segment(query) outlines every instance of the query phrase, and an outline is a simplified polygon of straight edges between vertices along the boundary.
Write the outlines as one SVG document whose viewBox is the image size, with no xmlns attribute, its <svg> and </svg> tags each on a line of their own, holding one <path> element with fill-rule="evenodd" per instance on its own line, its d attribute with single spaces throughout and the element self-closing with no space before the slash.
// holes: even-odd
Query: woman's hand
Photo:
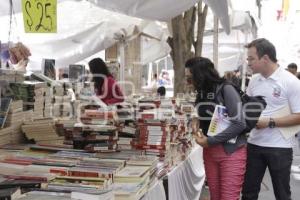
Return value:
<svg viewBox="0 0 300 200">
<path fill-rule="evenodd" d="M 204 135 L 203 134 L 201 130 L 199 130 L 196 135 L 195 133 L 194 136 L 196 143 L 203 147 L 207 147 L 209 146 L 207 141 L 207 137 Z"/>
</svg>

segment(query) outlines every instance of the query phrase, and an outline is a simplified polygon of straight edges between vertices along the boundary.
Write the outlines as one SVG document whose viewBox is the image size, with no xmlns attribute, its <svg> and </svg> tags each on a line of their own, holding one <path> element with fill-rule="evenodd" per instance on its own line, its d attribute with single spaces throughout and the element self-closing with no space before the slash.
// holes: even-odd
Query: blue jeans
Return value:
<svg viewBox="0 0 300 200">
<path fill-rule="evenodd" d="M 242 200 L 257 200 L 260 189 L 261 183 L 265 173 L 267 166 L 271 176 L 274 193 L 276 200 L 291 200 L 290 179 L 291 166 L 293 158 L 293 152 L 292 148 L 261 147 L 256 145 L 248 144 L 247 147 L 247 162 L 245 178 L 243 187 L 242 192 Z"/>
</svg>

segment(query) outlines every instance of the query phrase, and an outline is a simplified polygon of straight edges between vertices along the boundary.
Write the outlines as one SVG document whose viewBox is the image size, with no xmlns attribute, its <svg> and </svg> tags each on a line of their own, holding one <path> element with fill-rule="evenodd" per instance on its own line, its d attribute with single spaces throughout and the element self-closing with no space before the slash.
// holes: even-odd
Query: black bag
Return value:
<svg viewBox="0 0 300 200">
<path fill-rule="evenodd" d="M 223 100 L 224 98 L 223 91 L 223 87 L 226 85 L 232 85 L 236 90 L 239 94 L 242 102 L 244 116 L 246 123 L 246 129 L 243 131 L 246 133 L 251 131 L 255 127 L 262 112 L 265 108 L 267 104 L 263 96 L 250 96 L 248 95 L 244 92 L 237 86 L 233 84 L 228 82 L 224 82 L 220 87 L 220 91 L 222 92 Z"/>
</svg>

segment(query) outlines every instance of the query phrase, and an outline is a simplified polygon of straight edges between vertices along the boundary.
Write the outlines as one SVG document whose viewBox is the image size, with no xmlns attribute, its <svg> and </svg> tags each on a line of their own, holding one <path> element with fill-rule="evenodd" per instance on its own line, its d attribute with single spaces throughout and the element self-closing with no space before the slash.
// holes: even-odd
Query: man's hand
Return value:
<svg viewBox="0 0 300 200">
<path fill-rule="evenodd" d="M 268 128 L 269 120 L 271 119 L 265 118 L 260 118 L 256 125 L 256 129 L 259 129 Z"/>
</svg>

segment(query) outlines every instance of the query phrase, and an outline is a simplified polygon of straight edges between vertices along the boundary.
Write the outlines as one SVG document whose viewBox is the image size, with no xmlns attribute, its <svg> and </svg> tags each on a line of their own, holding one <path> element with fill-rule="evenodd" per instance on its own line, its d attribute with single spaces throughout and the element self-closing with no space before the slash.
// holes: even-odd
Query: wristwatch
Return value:
<svg viewBox="0 0 300 200">
<path fill-rule="evenodd" d="M 270 118 L 268 125 L 269 128 L 275 128 L 276 125 L 274 119 L 272 118 Z"/>
</svg>

